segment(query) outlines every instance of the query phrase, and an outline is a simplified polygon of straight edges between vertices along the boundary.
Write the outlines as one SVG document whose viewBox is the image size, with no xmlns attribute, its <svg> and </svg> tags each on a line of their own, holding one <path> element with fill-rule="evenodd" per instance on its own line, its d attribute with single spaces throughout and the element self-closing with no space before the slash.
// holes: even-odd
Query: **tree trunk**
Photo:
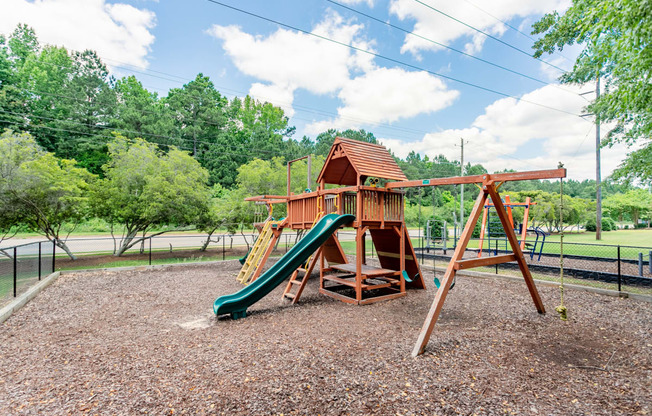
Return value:
<svg viewBox="0 0 652 416">
<path fill-rule="evenodd" d="M 205 252 L 208 246 L 212 241 L 211 238 L 216 229 L 214 229 L 208 233 L 206 241 L 202 244 L 202 246 L 199 251 L 201 252 Z M 213 241 L 216 243 L 220 243 L 219 242 L 223 236 L 217 237 L 217 240 Z"/>
<path fill-rule="evenodd" d="M 120 257 L 126 251 L 134 245 L 138 243 L 140 240 L 134 238 L 138 234 L 138 229 L 133 231 L 128 231 L 126 235 L 121 239 L 120 246 L 114 254 L 115 257 Z"/>
<path fill-rule="evenodd" d="M 70 258 L 73 261 L 77 259 L 75 255 L 71 252 L 69 248 L 64 241 L 57 239 L 52 240 L 55 242 L 56 246 L 62 249 Z"/>
</svg>

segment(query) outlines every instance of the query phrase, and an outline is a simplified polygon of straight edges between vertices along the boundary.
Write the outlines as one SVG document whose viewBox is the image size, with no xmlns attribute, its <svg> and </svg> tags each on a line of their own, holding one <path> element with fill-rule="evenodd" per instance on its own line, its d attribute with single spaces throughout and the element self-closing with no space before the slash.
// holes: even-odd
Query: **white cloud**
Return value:
<svg viewBox="0 0 652 416">
<path fill-rule="evenodd" d="M 468 141 L 465 150 L 465 160 L 474 163 L 482 163 L 490 172 L 507 168 L 522 170 L 553 169 L 560 160 L 568 169 L 569 177 L 580 179 L 595 177 L 595 129 L 591 122 L 572 114 L 580 114 L 587 102 L 577 95 L 582 87 L 559 86 L 549 85 L 523 96 L 524 100 L 540 103 L 572 113 L 568 114 L 534 105 L 525 101 L 506 98 L 498 100 L 485 108 L 485 113 L 477 117 L 470 127 L 465 129 L 452 129 L 426 134 L 420 141 L 406 142 L 393 139 L 379 139 L 401 157 L 405 157 L 412 150 L 432 157 L 442 153 L 449 159 L 459 160 L 459 142 L 461 137 Z M 602 150 L 602 171 L 605 178 L 620 162 L 628 151 L 622 144 Z M 605 135 L 610 126 L 603 126 L 601 131 Z"/>
<path fill-rule="evenodd" d="M 541 14 L 555 10 L 564 10 L 570 2 L 566 0 L 496 0 L 482 5 L 485 12 L 467 2 L 455 1 L 441 2 L 423 1 L 427 4 L 467 24 L 494 36 L 501 36 L 508 28 L 497 19 L 507 21 L 518 16 L 524 17 L 534 14 Z M 479 52 L 486 37 L 480 34 L 469 27 L 453 20 L 413 0 L 392 0 L 390 7 L 390 12 L 402 20 L 415 20 L 413 32 L 424 37 L 447 45 L 459 38 L 470 38 L 464 47 L 467 53 Z M 402 53 L 409 52 L 417 56 L 422 51 L 439 49 L 440 47 L 428 41 L 407 34 L 401 50 Z"/>
<path fill-rule="evenodd" d="M 353 72 L 367 70 L 373 67 L 373 56 L 351 50 L 334 43 L 303 33 L 281 29 L 266 37 L 252 35 L 242 31 L 239 27 L 214 25 L 206 32 L 222 41 L 222 46 L 239 70 L 246 74 L 271 83 L 305 89 L 316 94 L 325 94 L 335 92 L 347 82 Z M 324 20 L 313 29 L 313 33 L 345 43 L 369 49 L 370 45 L 359 36 L 362 25 L 348 24 L 337 13 L 329 13 Z"/>
<path fill-rule="evenodd" d="M 349 5 L 354 5 L 362 3 L 368 3 L 366 4 L 370 7 L 373 7 L 374 5 L 374 0 L 340 0 L 341 3 Z"/>
<path fill-rule="evenodd" d="M 288 85 L 283 86 L 276 84 L 267 85 L 260 83 L 253 83 L 250 89 L 250 95 L 257 100 L 263 102 L 270 102 L 282 108 L 287 117 L 292 117 L 294 114 L 294 110 L 292 106 L 294 90 L 294 88 Z"/>
<path fill-rule="evenodd" d="M 455 90 L 449 90 L 445 84 L 438 78 L 425 72 L 411 72 L 398 68 L 377 68 L 347 82 L 337 95 L 344 105 L 338 109 L 338 119 L 316 122 L 306 127 L 307 134 L 316 134 L 324 130 L 324 127 L 333 128 L 356 128 L 363 125 L 372 125 L 380 123 L 389 123 L 423 114 L 435 112 L 451 105 L 454 100 L 459 96 L 459 92 Z"/>
<path fill-rule="evenodd" d="M 155 26 L 156 20 L 153 12 L 122 3 L 109 4 L 104 0 L 4 0 L 2 6 L 3 11 L 0 15 L 0 33 L 10 34 L 19 23 L 25 23 L 34 28 L 41 44 L 62 45 L 69 49 L 76 50 L 92 49 L 97 51 L 101 57 L 144 68 L 148 66 L 147 55 L 155 39 L 150 30 Z"/>
<path fill-rule="evenodd" d="M 214 25 L 206 32 L 220 40 L 224 49 L 239 70 L 264 82 L 252 84 L 250 93 L 284 108 L 288 115 L 295 114 L 291 107 L 295 91 L 301 89 L 317 95 L 337 95 L 343 104 L 338 108 L 338 118 L 315 122 L 306 127 L 306 134 L 315 134 L 329 128 L 353 128 L 385 122 L 391 122 L 437 111 L 450 105 L 460 93 L 449 89 L 440 79 L 425 72 L 411 72 L 398 68 L 383 68 L 376 65 L 372 55 L 344 47 L 303 33 L 281 29 L 267 36 L 255 36 L 245 32 L 240 27 Z M 313 33 L 367 50 L 372 50 L 374 43 L 364 38 L 362 34 L 364 26 L 351 21 L 346 21 L 337 13 L 329 11 L 323 20 L 313 28 Z"/>
</svg>

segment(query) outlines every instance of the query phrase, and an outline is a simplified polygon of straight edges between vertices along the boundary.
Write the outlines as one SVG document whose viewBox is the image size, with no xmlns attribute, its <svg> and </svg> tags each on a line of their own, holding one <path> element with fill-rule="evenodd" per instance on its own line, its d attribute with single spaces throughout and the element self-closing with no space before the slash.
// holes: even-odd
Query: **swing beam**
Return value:
<svg viewBox="0 0 652 416">
<path fill-rule="evenodd" d="M 387 183 L 386 188 L 398 188 L 476 183 L 480 185 L 481 190 L 459 240 L 456 248 L 446 270 L 413 350 L 412 355 L 416 357 L 424 352 L 439 316 L 453 280 L 457 271 L 470 268 L 486 266 L 516 261 L 523 276 L 527 287 L 538 313 L 545 314 L 545 308 L 535 285 L 516 235 L 499 194 L 498 189 L 504 182 L 543 179 L 558 179 L 566 177 L 566 169 L 561 169 L 477 175 L 460 177 L 440 178 L 395 182 Z M 511 254 L 484 258 L 462 259 L 472 235 L 473 230 L 489 198 L 495 207 L 512 250 Z"/>
</svg>

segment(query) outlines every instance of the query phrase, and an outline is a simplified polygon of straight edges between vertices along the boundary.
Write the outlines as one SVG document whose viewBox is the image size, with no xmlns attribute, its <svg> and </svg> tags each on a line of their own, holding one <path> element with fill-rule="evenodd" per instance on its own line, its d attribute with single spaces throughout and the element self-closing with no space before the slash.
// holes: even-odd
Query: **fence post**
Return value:
<svg viewBox="0 0 652 416">
<path fill-rule="evenodd" d="M 638 260 L 639 276 L 643 277 L 643 254 L 644 253 L 640 252 L 638 254 Z"/>
<path fill-rule="evenodd" d="M 498 239 L 495 239 L 495 251 L 494 255 L 497 256 L 498 254 Z M 496 264 L 495 267 L 495 274 L 498 274 L 498 264 Z"/>
<path fill-rule="evenodd" d="M 41 257 L 42 259 L 42 243 L 43 242 L 39 241 L 38 246 L 39 250 L 38 251 L 38 277 L 39 281 L 41 280 L 42 270 Z"/>
<path fill-rule="evenodd" d="M 151 267 L 152 263 L 152 236 L 150 236 L 149 239 L 149 264 Z"/>
<path fill-rule="evenodd" d="M 14 247 L 13 254 L 13 297 L 17 297 L 17 247 Z"/>
<path fill-rule="evenodd" d="M 648 261 L 649 269 L 650 274 L 652 274 L 652 250 L 650 250 L 649 253 Z"/>
<path fill-rule="evenodd" d="M 222 261 L 226 260 L 225 259 L 225 234 L 223 234 L 222 239 Z"/>
<path fill-rule="evenodd" d="M 620 293 L 621 289 L 621 249 L 620 245 L 618 245 L 617 250 L 617 259 L 618 269 L 617 267 L 618 273 L 618 290 Z"/>
<path fill-rule="evenodd" d="M 52 268 L 51 272 L 54 273 L 55 271 L 55 257 L 56 247 L 55 240 L 53 240 L 53 246 L 52 251 L 53 249 L 52 258 Z"/>
</svg>

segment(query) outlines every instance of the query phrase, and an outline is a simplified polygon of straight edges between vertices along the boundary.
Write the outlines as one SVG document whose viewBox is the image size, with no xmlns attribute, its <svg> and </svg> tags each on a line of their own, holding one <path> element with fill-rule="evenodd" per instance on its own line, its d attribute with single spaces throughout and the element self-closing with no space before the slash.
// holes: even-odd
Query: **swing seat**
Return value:
<svg viewBox="0 0 652 416">
<path fill-rule="evenodd" d="M 439 289 L 441 285 L 441 281 L 436 277 L 434 279 L 435 286 Z M 452 290 L 456 283 L 456 277 L 454 277 L 452 282 L 449 288 L 449 290 Z"/>
</svg>

